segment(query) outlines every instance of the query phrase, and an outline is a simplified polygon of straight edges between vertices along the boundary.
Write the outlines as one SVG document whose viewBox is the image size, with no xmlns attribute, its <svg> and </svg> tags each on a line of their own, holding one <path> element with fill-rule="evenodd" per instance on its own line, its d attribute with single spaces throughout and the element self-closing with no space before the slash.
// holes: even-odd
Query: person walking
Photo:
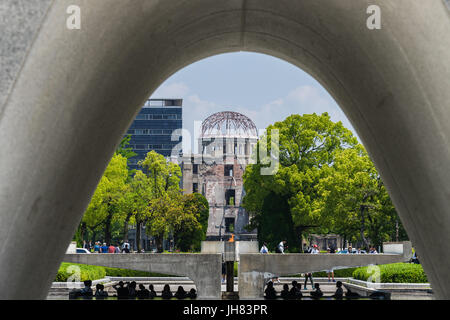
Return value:
<svg viewBox="0 0 450 320">
<path fill-rule="evenodd" d="M 267 253 L 269 252 L 267 246 L 268 245 L 264 242 L 262 247 L 261 248 L 260 253 L 265 254 L 263 253 Z"/>
<path fill-rule="evenodd" d="M 222 254 L 222 265 L 221 270 L 222 274 L 222 278 L 221 282 L 222 284 L 225 283 L 226 275 L 226 264 L 223 252 Z"/>
<path fill-rule="evenodd" d="M 110 244 L 109 248 L 108 246 L 108 251 L 106 252 L 111 253 L 115 253 L 115 249 L 117 249 L 112 245 L 114 244 Z"/>
<path fill-rule="evenodd" d="M 130 245 L 127 239 L 123 244 L 122 247 L 122 252 L 126 253 L 130 253 Z"/>
<path fill-rule="evenodd" d="M 97 241 L 96 240 L 94 247 L 94 253 L 100 253 L 100 243 Z"/>
<path fill-rule="evenodd" d="M 284 254 L 285 252 L 284 253 L 285 248 L 287 248 L 286 244 L 287 242 L 286 240 L 282 240 L 277 246 L 276 249 L 276 253 L 279 253 Z M 278 277 L 271 278 L 273 282 L 281 283 Z"/>
<path fill-rule="evenodd" d="M 286 245 L 287 241 L 284 240 L 282 241 L 277 245 L 276 249 L 276 253 L 279 253 L 284 254 L 285 247 L 287 247 Z"/>
<path fill-rule="evenodd" d="M 104 244 L 103 242 L 103 246 L 101 248 L 101 253 L 108 253 L 108 247 L 105 242 Z"/>
<path fill-rule="evenodd" d="M 330 275 L 331 277 L 333 282 L 335 282 L 334 275 L 334 269 L 333 267 L 329 270 L 327 270 L 328 282 L 331 282 Z M 331 247 L 327 249 L 327 251 L 329 254 L 333 254 L 335 253 L 335 249 L 332 247 Z"/>
<path fill-rule="evenodd" d="M 314 283 L 313 279 L 312 274 L 311 272 L 305 274 L 304 288 L 306 291 L 307 287 L 307 283 L 309 278 L 311 283 L 312 289 L 314 289 Z M 318 254 L 319 252 L 318 246 L 315 244 L 314 244 L 310 251 L 311 254 Z"/>
</svg>

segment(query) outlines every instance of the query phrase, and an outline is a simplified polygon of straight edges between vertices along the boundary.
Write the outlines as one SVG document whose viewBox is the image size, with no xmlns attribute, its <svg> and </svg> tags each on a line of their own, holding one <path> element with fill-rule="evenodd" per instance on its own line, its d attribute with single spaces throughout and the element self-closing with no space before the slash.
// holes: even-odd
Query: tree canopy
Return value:
<svg viewBox="0 0 450 320">
<path fill-rule="evenodd" d="M 142 161 L 138 164 L 143 170 L 136 170 L 130 175 L 127 165 L 127 157 L 134 156 L 127 147 L 128 140 L 124 138 L 118 150 L 114 155 L 98 185 L 84 216 L 78 232 L 82 239 L 86 239 L 89 230 L 93 238 L 103 236 L 104 242 L 111 243 L 113 234 L 123 240 L 128 240 L 128 230 L 130 224 L 136 226 L 136 239 L 141 239 L 141 226 L 145 226 L 146 232 L 157 240 L 157 247 L 161 252 L 163 238 L 172 235 L 176 237 L 175 245 L 182 250 L 198 250 L 200 246 L 200 241 L 205 239 L 209 208 L 206 200 L 201 194 L 183 195 L 180 186 L 181 170 L 179 166 L 166 160 L 163 156 L 151 150 Z M 137 240 L 137 248 L 139 253 L 142 244 Z"/>
<path fill-rule="evenodd" d="M 246 192 L 242 205 L 254 215 L 249 228 L 258 228 L 259 241 L 265 241 L 274 246 L 281 240 L 288 240 L 291 250 L 298 251 L 301 245 L 302 234 L 313 232 L 326 233 L 330 232 L 343 233 L 351 237 L 359 232 L 359 239 L 367 243 L 367 237 L 375 238 L 366 224 L 373 222 L 376 217 L 387 210 L 380 199 L 384 199 L 385 204 L 389 203 L 387 193 L 373 164 L 364 149 L 350 131 L 343 126 L 341 122 L 332 122 L 328 114 L 319 114 L 291 115 L 283 121 L 270 125 L 258 143 L 258 149 L 263 148 L 270 150 L 275 147 L 272 142 L 272 132 L 275 128 L 279 134 L 278 157 L 279 164 L 278 171 L 271 175 L 260 174 L 265 165 L 258 156 L 256 163 L 248 166 L 244 175 L 244 185 Z M 376 221 L 381 222 L 379 216 Z"/>
</svg>

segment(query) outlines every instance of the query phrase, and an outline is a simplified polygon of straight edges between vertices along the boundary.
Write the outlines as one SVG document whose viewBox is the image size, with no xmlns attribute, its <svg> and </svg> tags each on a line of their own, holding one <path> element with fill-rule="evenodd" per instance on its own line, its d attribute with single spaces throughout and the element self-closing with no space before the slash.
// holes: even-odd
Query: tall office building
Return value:
<svg viewBox="0 0 450 320">
<path fill-rule="evenodd" d="M 130 146 L 137 155 L 128 161 L 130 169 L 138 169 L 137 163 L 145 158 L 146 154 L 150 151 L 153 150 L 168 158 L 172 155 L 179 155 L 181 152 L 182 139 L 181 135 L 182 123 L 182 99 L 149 99 L 145 104 L 137 116 L 128 130 L 126 135 L 131 135 Z"/>
</svg>

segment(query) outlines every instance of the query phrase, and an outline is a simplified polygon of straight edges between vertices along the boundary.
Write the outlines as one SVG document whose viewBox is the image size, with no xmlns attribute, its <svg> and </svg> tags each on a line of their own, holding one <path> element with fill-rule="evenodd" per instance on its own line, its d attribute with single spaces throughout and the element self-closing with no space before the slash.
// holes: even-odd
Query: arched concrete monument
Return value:
<svg viewBox="0 0 450 320">
<path fill-rule="evenodd" d="M 0 290 L 0 298 L 45 298 L 62 257 L 100 178 L 122 135 L 145 100 L 165 79 L 181 68 L 210 55 L 241 50 L 265 53 L 291 62 L 314 76 L 337 101 L 359 134 L 381 174 L 408 233 L 417 250 L 437 298 L 450 298 L 450 121 L 450 12 L 444 1 L 380 0 L 343 1 L 339 0 L 234 0 L 222 1 L 200 0 L 123 0 L 119 1 L 65 0 L 7 0 L 0 3 L 0 147 L 0 282 L 5 290 Z M 381 29 L 370 30 L 366 25 L 368 5 L 378 5 L 381 10 Z M 68 5 L 78 5 L 81 10 L 81 29 L 67 29 Z"/>
</svg>

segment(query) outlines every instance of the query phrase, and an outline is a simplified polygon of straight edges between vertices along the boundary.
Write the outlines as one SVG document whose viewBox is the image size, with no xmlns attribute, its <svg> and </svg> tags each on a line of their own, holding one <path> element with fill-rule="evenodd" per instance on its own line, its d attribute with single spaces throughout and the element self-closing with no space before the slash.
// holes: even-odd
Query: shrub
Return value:
<svg viewBox="0 0 450 320">
<path fill-rule="evenodd" d="M 428 281 L 426 276 L 421 265 L 417 264 L 403 263 L 393 263 L 395 264 L 377 265 L 380 269 L 380 277 L 379 281 L 382 283 L 427 283 Z M 372 268 L 366 267 L 362 267 L 356 269 L 353 273 L 353 278 L 360 280 L 367 281 L 371 275 L 372 277 L 372 282 L 376 282 L 376 277 L 375 272 Z"/>
<path fill-rule="evenodd" d="M 115 268 L 72 263 L 67 263 L 63 262 L 60 267 L 54 281 L 57 282 L 66 282 L 68 278 L 74 274 L 75 270 L 67 269 L 71 266 L 76 266 L 80 268 L 80 281 L 91 280 L 96 280 L 101 279 L 107 276 L 118 277 L 173 277 L 170 275 L 134 270 Z"/>
<path fill-rule="evenodd" d="M 172 275 L 161 274 L 159 273 L 154 273 L 145 271 L 133 270 L 117 268 L 113 268 L 105 267 L 106 274 L 107 276 L 118 277 L 172 277 Z"/>
<path fill-rule="evenodd" d="M 344 269 L 338 269 L 334 270 L 334 276 L 337 277 L 347 278 L 352 277 L 354 270 L 358 268 L 346 268 Z M 313 277 L 327 277 L 327 272 L 325 271 L 321 271 L 319 272 L 315 272 L 313 273 Z"/>
<path fill-rule="evenodd" d="M 63 262 L 60 267 L 56 276 L 55 282 L 66 282 L 69 277 L 74 276 L 78 269 L 73 268 L 69 268 L 70 266 L 74 266 L 78 267 L 80 272 L 79 276 L 81 281 L 90 280 L 95 280 L 103 278 L 107 275 L 104 268 L 99 266 L 85 265 L 84 264 L 66 263 Z M 79 280 L 76 277 L 75 280 Z"/>
</svg>

